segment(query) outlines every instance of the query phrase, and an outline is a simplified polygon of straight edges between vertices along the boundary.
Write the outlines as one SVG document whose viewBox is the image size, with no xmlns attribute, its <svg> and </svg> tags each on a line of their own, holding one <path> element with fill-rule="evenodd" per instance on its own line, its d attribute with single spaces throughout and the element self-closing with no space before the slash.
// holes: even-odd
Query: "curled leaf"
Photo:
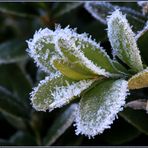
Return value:
<svg viewBox="0 0 148 148">
<path fill-rule="evenodd" d="M 114 52 L 114 56 L 117 56 L 131 68 L 136 72 L 140 71 L 144 68 L 143 67 L 140 54 L 138 49 L 134 35 L 134 34 L 131 29 L 130 25 L 129 25 L 127 20 L 124 14 L 123 16 L 122 13 L 118 10 L 117 10 L 112 13 L 112 14 L 108 19 L 107 21 L 108 25 L 108 36 L 112 47 Z"/>
<path fill-rule="evenodd" d="M 128 88 L 131 89 L 138 89 L 148 87 L 148 68 L 146 68 L 146 69 L 141 72 L 140 72 L 132 77 L 128 80 Z"/>
<path fill-rule="evenodd" d="M 51 111 L 56 108 L 60 107 L 68 103 L 81 94 L 81 92 L 90 87 L 94 80 L 88 80 L 74 81 L 61 75 L 56 75 L 58 76 L 52 77 L 54 78 L 46 77 L 44 81 L 43 79 L 40 83 L 34 90 L 31 94 L 31 100 L 34 108 L 39 111 L 44 111 L 48 110 Z"/>
<path fill-rule="evenodd" d="M 83 134 L 89 137 L 93 137 L 98 134 L 103 132 L 106 128 L 110 128 L 110 124 L 112 124 L 114 119 L 117 113 L 122 110 L 122 106 L 125 104 L 125 100 L 127 93 L 127 82 L 124 80 L 105 80 L 107 81 L 103 81 L 90 90 L 82 96 L 76 118 L 76 125 L 77 129 L 76 130 L 76 134 Z"/>
<path fill-rule="evenodd" d="M 53 61 L 53 65 L 64 75 L 74 80 L 90 79 L 97 78 L 98 76 L 90 71 L 90 70 L 86 68 L 88 67 L 84 67 L 86 66 L 81 64 L 82 63 L 77 62 L 73 63 L 75 62 L 72 63 L 71 61 L 71 63 L 65 60 L 61 59 L 56 59 Z"/>
</svg>

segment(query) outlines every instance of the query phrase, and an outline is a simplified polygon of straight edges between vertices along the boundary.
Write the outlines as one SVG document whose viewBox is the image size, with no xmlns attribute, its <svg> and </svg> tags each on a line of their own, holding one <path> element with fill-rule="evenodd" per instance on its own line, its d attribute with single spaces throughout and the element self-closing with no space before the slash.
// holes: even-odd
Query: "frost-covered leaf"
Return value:
<svg viewBox="0 0 148 148">
<path fill-rule="evenodd" d="M 84 6 L 87 11 L 96 19 L 100 21 L 101 23 L 106 24 L 107 24 L 106 17 L 111 13 L 117 9 L 118 9 L 122 10 L 120 11 L 127 15 L 128 20 L 133 26 L 134 31 L 138 31 L 144 26 L 145 22 L 147 19 L 144 15 L 139 12 L 135 10 L 130 7 L 127 7 L 115 5 L 108 2 L 98 1 L 93 2 L 89 1 L 91 2 L 86 2 Z"/>
<path fill-rule="evenodd" d="M 46 111 L 47 109 L 50 111 L 51 111 L 55 108 L 61 107 L 62 106 L 68 103 L 76 97 L 80 95 L 82 91 L 83 91 L 89 87 L 95 81 L 93 80 L 88 80 L 74 81 L 68 78 L 61 75 L 58 75 L 52 78 L 50 77 L 46 77 L 44 81 L 43 79 L 40 83 L 34 90 L 31 94 L 31 99 L 33 106 L 36 110 L 42 111 Z"/>
<path fill-rule="evenodd" d="M 131 77 L 128 81 L 128 85 L 129 89 L 138 89 L 148 87 L 148 68 L 146 68 L 146 69 L 142 71 Z"/>
<path fill-rule="evenodd" d="M 98 76 L 88 69 L 87 70 L 87 66 L 86 68 L 85 65 L 80 64 L 82 63 L 76 62 L 78 63 L 74 62 L 70 62 L 62 59 L 56 59 L 53 61 L 53 65 L 64 75 L 70 78 L 71 79 L 75 80 L 90 79 L 96 78 L 100 77 Z"/>
<path fill-rule="evenodd" d="M 111 13 L 113 14 L 108 18 L 108 35 L 111 45 L 113 49 L 114 56 L 117 56 L 131 68 L 136 72 L 140 71 L 144 68 L 143 67 L 139 51 L 137 46 L 136 41 L 134 37 L 134 34 L 131 29 L 130 25 L 129 25 L 125 16 L 126 15 L 122 15 L 122 13 L 118 10 L 114 11 L 116 12 Z"/>
<path fill-rule="evenodd" d="M 28 45 L 28 49 L 27 50 L 29 54 L 35 61 L 38 67 L 39 66 L 43 71 L 48 72 L 55 72 L 55 71 L 51 65 L 50 61 L 52 56 L 57 55 L 58 55 L 57 51 L 54 49 L 56 48 L 53 40 L 55 35 L 53 31 L 52 31 L 47 28 L 43 29 L 41 29 L 34 34 L 33 39 L 31 39 L 27 41 Z"/>
<path fill-rule="evenodd" d="M 51 145 L 66 131 L 72 124 L 75 118 L 77 106 L 77 104 L 72 104 L 72 105 L 59 115 L 55 120 L 52 125 L 49 129 L 45 138 L 44 139 L 44 144 L 47 145 Z"/>
<path fill-rule="evenodd" d="M 26 59 L 27 57 L 25 50 L 26 46 L 25 48 L 24 40 L 23 42 L 19 40 L 9 40 L 11 41 L 4 42 L 0 44 L 0 64 L 5 64 L 18 62 Z"/>
<path fill-rule="evenodd" d="M 111 4 L 107 2 L 103 2 L 95 1 L 97 2 L 92 1 L 94 2 L 86 2 L 84 6 L 87 11 L 96 19 L 100 21 L 101 23 L 105 24 L 107 23 L 106 20 L 107 15 L 111 12 L 115 10 L 114 6 Z"/>
<path fill-rule="evenodd" d="M 146 15 L 148 12 L 148 1 L 138 1 L 138 3 L 137 1 L 138 5 L 142 7 L 143 14 Z"/>
<path fill-rule="evenodd" d="M 117 73 L 117 71 L 114 67 L 112 63 L 112 61 L 103 48 L 97 43 L 89 37 L 88 36 L 86 33 L 80 34 L 79 34 L 74 30 L 67 27 L 63 29 L 60 28 L 55 31 L 59 33 L 57 33 L 59 37 L 58 36 L 59 40 L 58 45 L 60 48 L 62 52 L 65 57 L 66 58 L 72 62 L 76 62 L 78 61 L 84 65 L 88 68 L 93 72 L 99 75 L 102 75 L 107 76 L 112 75 L 109 73 Z"/>
<path fill-rule="evenodd" d="M 92 89 L 85 93 L 84 95 L 80 101 L 80 105 L 77 113 L 76 120 L 76 124 L 77 128 L 76 130 L 76 134 L 83 134 L 89 137 L 92 137 L 103 132 L 105 129 L 109 128 L 115 118 L 117 113 L 122 110 L 122 107 L 125 103 L 125 99 L 127 95 L 127 82 L 124 80 L 106 80 L 101 82 Z"/>
</svg>

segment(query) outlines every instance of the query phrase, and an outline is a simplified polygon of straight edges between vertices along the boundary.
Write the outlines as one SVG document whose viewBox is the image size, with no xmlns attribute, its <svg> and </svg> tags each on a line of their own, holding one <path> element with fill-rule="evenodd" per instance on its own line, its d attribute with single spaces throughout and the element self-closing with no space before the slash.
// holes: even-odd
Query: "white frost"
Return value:
<svg viewBox="0 0 148 148">
<path fill-rule="evenodd" d="M 73 83 L 69 85 L 68 83 L 68 80 L 67 83 L 68 85 L 66 86 L 64 86 L 58 87 L 58 85 L 52 93 L 53 99 L 54 97 L 54 102 L 49 105 L 49 111 L 51 111 L 55 108 L 58 108 L 63 106 L 64 105 L 69 103 L 74 97 L 79 96 L 80 96 L 81 92 L 85 90 L 86 89 L 91 86 L 91 84 L 95 81 L 93 80 L 80 80 L 82 81 L 74 82 Z"/>
<path fill-rule="evenodd" d="M 111 16 L 109 16 L 107 20 L 108 28 L 108 36 L 112 47 L 114 51 L 121 60 L 127 64 L 132 68 L 136 69 L 138 71 L 142 70 L 143 68 L 140 53 L 137 46 L 135 38 L 135 35 L 131 29 L 131 28 L 127 20 L 125 15 L 121 15 L 123 14 L 118 10 L 117 10 L 113 12 Z M 124 57 L 125 55 L 126 57 L 126 58 Z M 122 55 L 125 54 L 124 56 Z M 116 56 L 115 54 L 114 56 Z"/>
<path fill-rule="evenodd" d="M 127 81 L 123 80 L 119 80 L 115 81 L 111 89 L 106 92 L 104 92 L 104 99 L 103 97 L 104 102 L 98 109 L 97 113 L 96 114 L 98 115 L 94 115 L 94 118 L 90 118 L 89 115 L 90 114 L 89 111 L 90 111 L 89 107 L 89 103 L 87 104 L 88 110 L 88 115 L 86 114 L 82 118 L 80 111 L 80 106 L 77 112 L 76 119 L 76 123 L 75 125 L 77 129 L 76 130 L 76 134 L 82 134 L 88 136 L 89 138 L 93 137 L 98 134 L 101 134 L 105 129 L 110 128 L 110 126 L 113 122 L 113 121 L 117 116 L 117 114 L 118 112 L 123 110 L 123 106 L 125 103 L 125 99 L 127 95 L 128 87 Z M 88 100 L 91 101 L 91 100 L 92 99 Z M 87 110 L 86 111 L 87 113 Z"/>
<path fill-rule="evenodd" d="M 97 66 L 97 65 L 87 58 L 81 50 L 81 48 L 83 48 L 86 46 L 83 44 L 79 44 L 77 47 L 76 42 L 80 42 L 81 43 L 82 41 L 86 42 L 102 52 L 108 59 L 110 59 L 106 52 L 100 47 L 100 45 L 93 40 L 85 33 L 81 34 L 76 33 L 76 29 L 70 29 L 69 26 L 63 29 L 58 25 L 54 31 L 51 30 L 46 28 L 42 30 L 42 29 L 35 33 L 34 37 L 28 41 L 27 41 L 29 49 L 27 49 L 27 50 L 32 58 L 34 58 L 34 59 L 38 66 L 42 68 L 43 70 L 47 72 L 48 71 L 47 67 L 42 64 L 39 60 L 40 56 L 37 52 L 37 48 L 40 52 L 44 46 L 40 43 L 41 41 L 47 43 L 45 44 L 51 43 L 49 44 L 54 44 L 55 49 L 56 53 L 58 53 L 59 56 L 64 57 L 64 56 L 61 50 L 60 43 L 60 41 L 62 45 L 64 43 L 61 41 L 65 41 L 66 44 L 65 47 L 70 47 L 70 49 L 66 49 L 69 50 L 73 49 L 76 55 L 80 60 L 83 64 L 95 73 L 101 75 L 107 76 L 107 77 L 111 75 L 108 71 L 107 73 L 106 70 L 102 68 Z M 49 52 L 50 49 L 47 49 L 46 53 L 44 57 L 45 61 L 47 59 Z M 50 62 L 49 60 L 49 64 L 53 66 Z M 53 55 L 55 56 L 54 53 Z"/>
<path fill-rule="evenodd" d="M 57 75 L 49 76 L 51 77 L 46 77 L 45 80 L 40 81 L 39 85 L 36 87 L 34 89 L 31 94 L 31 101 L 34 108 L 39 111 L 46 111 L 47 109 L 50 111 L 51 111 L 56 108 L 61 107 L 66 104 L 68 104 L 72 99 L 73 101 L 74 97 L 79 96 L 81 93 L 83 91 L 89 87 L 91 86 L 91 84 L 96 80 L 84 80 L 76 82 L 70 82 L 67 80 L 63 80 L 63 76 L 61 79 L 62 79 L 61 82 L 55 82 L 51 82 L 54 83 L 56 84 L 51 84 L 51 88 L 50 85 L 48 87 L 48 83 L 50 83 L 52 79 L 55 79 L 54 81 L 56 81 L 56 79 L 57 78 L 61 77 L 61 74 L 57 73 Z M 64 83 L 66 83 L 67 84 L 63 86 Z M 44 87 L 44 89 L 43 90 L 40 89 Z M 40 95 L 37 94 L 40 93 Z M 44 91 L 42 92 L 40 91 Z M 41 94 L 43 93 L 43 95 Z M 47 95 L 44 95 L 45 94 Z"/>
</svg>

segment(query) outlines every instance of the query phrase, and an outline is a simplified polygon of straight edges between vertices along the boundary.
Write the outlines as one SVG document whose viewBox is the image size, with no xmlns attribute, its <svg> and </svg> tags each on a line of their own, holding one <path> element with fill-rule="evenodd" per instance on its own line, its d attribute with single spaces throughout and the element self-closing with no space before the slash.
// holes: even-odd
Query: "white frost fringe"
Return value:
<svg viewBox="0 0 148 148">
<path fill-rule="evenodd" d="M 113 86 L 110 91 L 106 93 L 104 100 L 105 100 L 104 105 L 102 103 L 102 105 L 97 112 L 97 118 L 95 119 L 89 119 L 91 120 L 87 122 L 83 121 L 80 112 L 80 105 L 77 113 L 76 118 L 75 125 L 77 129 L 76 128 L 76 133 L 77 135 L 80 134 L 88 136 L 89 138 L 93 137 L 98 134 L 101 134 L 105 129 L 110 128 L 110 126 L 113 122 L 117 116 L 117 114 L 118 112 L 123 110 L 123 106 L 125 103 L 125 99 L 127 95 L 128 88 L 128 84 L 127 81 L 123 80 L 119 80 L 115 81 Z M 103 117 L 105 118 L 101 118 L 101 115 L 105 116 Z M 107 110 L 105 109 L 106 107 L 107 109 Z M 87 115 L 88 114 L 84 115 L 87 116 Z M 89 108 L 89 103 L 88 106 Z M 84 116 L 83 118 L 85 118 Z M 87 117 L 86 118 L 87 120 Z"/>
<path fill-rule="evenodd" d="M 80 41 L 79 42 L 83 41 L 88 43 L 95 47 L 96 49 L 100 50 L 103 54 L 109 58 L 109 57 L 105 51 L 100 47 L 100 45 L 93 40 L 91 39 L 91 35 L 89 38 L 88 34 L 84 33 L 83 34 L 79 34 L 76 32 L 76 28 L 74 29 L 70 29 L 69 26 L 63 29 L 58 25 L 55 30 L 56 31 L 53 31 L 47 28 L 43 29 L 43 30 L 41 29 L 34 34 L 33 39 L 31 39 L 27 41 L 28 45 L 28 49 L 27 50 L 32 58 L 34 58 L 34 59 L 38 66 L 42 68 L 43 70 L 47 72 L 48 71 L 47 68 L 42 65 L 38 59 L 39 58 L 39 54 L 37 54 L 37 50 L 42 50 L 43 46 L 39 41 L 43 41 L 48 44 L 49 43 L 51 43 L 55 45 L 55 51 L 62 57 L 64 57 L 63 53 L 62 53 L 60 48 L 60 44 L 62 44 L 62 46 L 68 47 L 72 47 L 69 50 L 72 48 L 74 49 L 76 55 L 81 61 L 87 67 L 95 73 L 101 75 L 105 75 L 103 76 L 109 77 L 111 74 L 100 67 L 96 66 L 93 62 L 85 57 L 83 53 L 80 49 L 83 48 L 85 48 L 84 44 L 78 46 L 76 45 L 76 41 Z M 65 42 L 66 44 L 65 46 L 64 44 Z M 63 39 L 64 42 L 62 42 Z M 48 50 L 48 52 L 47 55 L 49 52 Z M 61 40 L 61 43 L 60 42 Z M 52 63 L 51 64 L 52 66 Z"/>
</svg>

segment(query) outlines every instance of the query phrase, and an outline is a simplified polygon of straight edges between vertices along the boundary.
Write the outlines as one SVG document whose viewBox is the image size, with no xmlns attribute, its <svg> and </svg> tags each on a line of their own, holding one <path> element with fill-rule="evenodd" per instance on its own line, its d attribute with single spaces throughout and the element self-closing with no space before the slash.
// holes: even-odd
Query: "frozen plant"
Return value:
<svg viewBox="0 0 148 148">
<path fill-rule="evenodd" d="M 47 28 L 36 32 L 32 39 L 27 41 L 29 54 L 35 61 L 35 62 L 41 69 L 50 75 L 40 82 L 38 86 L 34 88 L 31 94 L 31 98 L 32 106 L 38 111 L 52 111 L 53 109 L 61 107 L 69 103 L 78 97 L 80 100 L 79 104 L 76 110 L 75 120 L 76 134 L 82 134 L 88 136 L 89 138 L 101 133 L 111 125 L 116 117 L 118 112 L 122 111 L 125 103 L 125 101 L 130 89 L 138 89 L 148 86 L 148 68 L 144 69 L 139 50 L 136 41 L 135 36 L 125 16 L 119 10 L 115 10 L 107 19 L 107 23 L 108 27 L 107 31 L 109 40 L 113 49 L 114 60 L 110 58 L 102 47 L 88 36 L 86 33 L 78 34 L 75 29 L 70 29 L 69 26 L 63 29 L 59 26 L 53 31 Z M 126 67 L 119 63 L 119 59 L 123 62 Z"/>
</svg>

